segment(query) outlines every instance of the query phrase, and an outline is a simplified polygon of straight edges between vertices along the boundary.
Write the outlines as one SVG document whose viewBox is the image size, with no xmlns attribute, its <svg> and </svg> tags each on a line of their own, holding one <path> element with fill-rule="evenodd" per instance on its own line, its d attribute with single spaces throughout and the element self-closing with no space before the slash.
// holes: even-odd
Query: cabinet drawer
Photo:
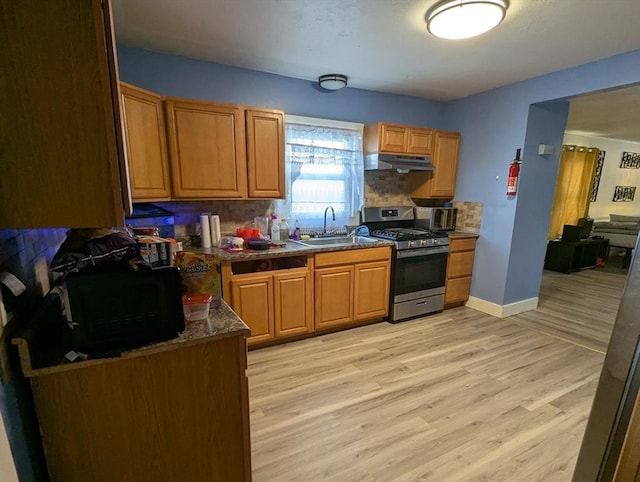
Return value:
<svg viewBox="0 0 640 482">
<path fill-rule="evenodd" d="M 382 247 L 359 249 L 321 253 L 315 254 L 315 266 L 317 267 L 346 264 L 351 264 L 363 262 L 382 260 L 388 260 L 390 257 L 390 247 L 384 246 Z"/>
<path fill-rule="evenodd" d="M 466 277 L 456 278 L 447 280 L 445 292 L 445 303 L 459 302 L 468 300 L 469 296 L 470 287 L 471 281 L 471 275 Z"/>
<path fill-rule="evenodd" d="M 447 269 L 447 278 L 452 278 L 470 275 L 472 274 L 474 257 L 474 251 L 467 251 L 463 252 L 454 252 L 449 254 Z"/>
<path fill-rule="evenodd" d="M 450 250 L 451 252 L 475 250 L 476 238 L 467 238 L 457 239 L 453 238 L 455 239 L 450 239 Z"/>
</svg>

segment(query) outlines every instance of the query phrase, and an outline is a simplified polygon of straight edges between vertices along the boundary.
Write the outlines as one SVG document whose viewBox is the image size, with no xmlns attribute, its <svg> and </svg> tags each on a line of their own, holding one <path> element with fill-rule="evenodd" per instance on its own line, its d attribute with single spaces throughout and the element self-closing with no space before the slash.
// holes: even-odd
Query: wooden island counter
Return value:
<svg viewBox="0 0 640 482">
<path fill-rule="evenodd" d="M 47 351 L 46 356 L 36 355 L 37 339 L 33 331 L 12 339 L 18 347 L 24 375 L 30 379 L 51 481 L 151 482 L 174 481 L 251 481 L 251 464 L 246 342 L 249 328 L 223 300 L 221 308 L 211 308 L 208 320 L 186 322 L 185 331 L 177 338 L 128 351 L 115 358 L 93 359 L 71 363 L 64 361 L 64 347 Z"/>
</svg>

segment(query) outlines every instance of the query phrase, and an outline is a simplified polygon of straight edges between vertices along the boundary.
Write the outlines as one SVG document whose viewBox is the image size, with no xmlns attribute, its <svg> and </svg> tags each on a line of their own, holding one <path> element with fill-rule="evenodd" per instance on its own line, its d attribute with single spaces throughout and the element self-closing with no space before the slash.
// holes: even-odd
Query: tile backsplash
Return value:
<svg viewBox="0 0 640 482">
<path fill-rule="evenodd" d="M 409 174 L 401 174 L 394 170 L 372 170 L 370 171 L 365 171 L 364 202 L 364 206 L 383 206 L 402 205 L 411 206 L 415 205 L 410 196 Z"/>
<path fill-rule="evenodd" d="M 39 287 L 37 283 L 34 267 L 35 262 L 42 257 L 46 258 L 47 268 L 50 264 L 51 260 L 66 237 L 67 229 L 45 229 L 13 230 L 0 230 L 0 270 L 7 270 L 16 276 L 26 285 L 28 294 L 38 295 Z"/>
<path fill-rule="evenodd" d="M 453 201 L 453 206 L 458 209 L 456 221 L 456 230 L 473 233 L 479 233 L 480 230 L 483 206 L 483 202 L 457 201 Z"/>
</svg>

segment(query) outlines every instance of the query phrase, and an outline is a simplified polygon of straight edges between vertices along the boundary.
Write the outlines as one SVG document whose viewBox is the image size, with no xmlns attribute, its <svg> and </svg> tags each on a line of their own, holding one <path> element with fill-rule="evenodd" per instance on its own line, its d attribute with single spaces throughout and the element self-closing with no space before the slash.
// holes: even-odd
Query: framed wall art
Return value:
<svg viewBox="0 0 640 482">
<path fill-rule="evenodd" d="M 590 200 L 590 202 L 595 202 L 597 198 L 598 191 L 602 172 L 606 151 L 600 150 L 598 154 L 598 158 L 596 160 L 595 171 Z"/>
<path fill-rule="evenodd" d="M 613 202 L 631 202 L 634 200 L 636 188 L 635 186 L 616 186 L 614 191 Z"/>
<path fill-rule="evenodd" d="M 627 152 L 623 152 L 621 160 L 620 168 L 635 169 L 640 169 L 640 153 Z"/>
</svg>

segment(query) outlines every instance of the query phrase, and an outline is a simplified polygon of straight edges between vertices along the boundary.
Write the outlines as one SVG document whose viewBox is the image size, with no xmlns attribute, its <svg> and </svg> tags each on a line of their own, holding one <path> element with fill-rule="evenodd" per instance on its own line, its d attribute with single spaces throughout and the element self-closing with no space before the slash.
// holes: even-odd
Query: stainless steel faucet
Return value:
<svg viewBox="0 0 640 482">
<path fill-rule="evenodd" d="M 332 206 L 328 206 L 325 210 L 324 213 L 324 217 L 323 234 L 326 234 L 326 221 L 327 211 L 330 209 L 332 213 L 332 218 L 334 222 L 335 220 L 335 212 L 333 207 Z"/>
</svg>

